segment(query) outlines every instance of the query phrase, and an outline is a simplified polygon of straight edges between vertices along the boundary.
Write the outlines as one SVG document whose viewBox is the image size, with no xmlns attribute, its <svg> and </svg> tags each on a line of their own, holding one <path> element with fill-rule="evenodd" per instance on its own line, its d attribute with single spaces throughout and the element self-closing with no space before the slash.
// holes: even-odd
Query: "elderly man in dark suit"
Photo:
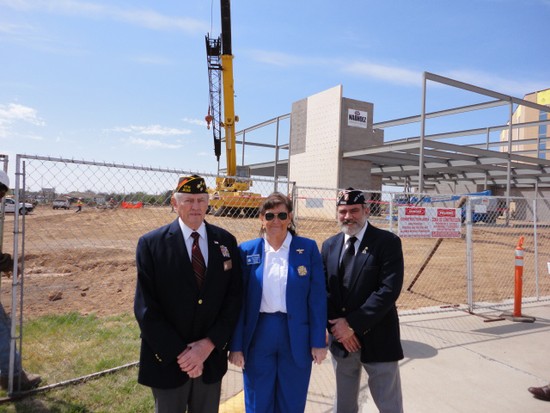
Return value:
<svg viewBox="0 0 550 413">
<path fill-rule="evenodd" d="M 155 413 L 181 413 L 187 411 L 195 413 L 207 413 L 218 412 L 222 378 L 227 370 L 228 342 L 238 319 L 242 297 L 242 280 L 239 256 L 235 237 L 225 230 L 209 224 L 204 221 L 209 199 L 204 179 L 195 175 L 180 180 L 172 198 L 172 203 L 179 216 L 174 222 L 146 234 L 139 239 L 136 255 L 137 269 L 137 283 L 134 307 L 135 315 L 141 330 L 142 339 L 138 382 L 151 388 L 155 401 Z"/>
<path fill-rule="evenodd" d="M 398 236 L 377 228 L 368 222 L 369 209 L 362 192 L 350 188 L 339 193 L 337 201 L 338 217 L 341 233 L 326 240 L 321 247 L 327 281 L 328 295 L 329 344 L 336 377 L 336 397 L 334 413 L 358 413 L 358 397 L 360 385 L 361 371 L 364 367 L 368 377 L 368 385 L 375 404 L 381 413 L 403 413 L 402 395 L 398 362 L 403 356 L 396 303 L 403 285 L 404 263 L 401 242 Z"/>
</svg>

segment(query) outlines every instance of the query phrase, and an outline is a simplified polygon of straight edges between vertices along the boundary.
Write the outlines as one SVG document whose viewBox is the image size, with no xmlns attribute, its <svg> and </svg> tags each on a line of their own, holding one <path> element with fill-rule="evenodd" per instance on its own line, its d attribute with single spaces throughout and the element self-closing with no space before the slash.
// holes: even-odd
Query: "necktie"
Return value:
<svg viewBox="0 0 550 413">
<path fill-rule="evenodd" d="M 197 232 L 192 232 L 191 236 L 193 237 L 192 252 L 192 265 L 195 276 L 199 289 L 200 289 L 205 278 L 206 267 L 205 263 L 204 258 L 201 252 L 198 241 L 200 236 Z"/>
<path fill-rule="evenodd" d="M 339 271 L 343 286 L 347 288 L 349 284 L 352 277 L 352 272 L 353 264 L 355 253 L 355 248 L 354 244 L 357 238 L 353 236 L 348 239 L 346 243 L 346 248 L 343 255 L 340 266 Z"/>
</svg>

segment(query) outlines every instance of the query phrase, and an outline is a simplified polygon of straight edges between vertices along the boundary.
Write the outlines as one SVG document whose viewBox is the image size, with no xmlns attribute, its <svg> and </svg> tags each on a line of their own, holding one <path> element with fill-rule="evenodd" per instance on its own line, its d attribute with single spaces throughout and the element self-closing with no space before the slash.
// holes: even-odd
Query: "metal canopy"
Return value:
<svg viewBox="0 0 550 413">
<path fill-rule="evenodd" d="M 549 124 L 550 120 L 543 120 L 515 125 L 512 120 L 513 105 L 524 106 L 550 114 L 550 107 L 542 105 L 426 72 L 423 79 L 423 100 L 421 115 L 377 123 L 372 126 L 379 129 L 420 122 L 421 136 L 388 142 L 382 145 L 344 153 L 343 158 L 361 159 L 372 162 L 371 173 L 382 177 L 382 182 L 387 185 L 414 186 L 418 187 L 421 193 L 426 186 L 447 182 L 468 182 L 487 187 L 491 185 L 505 186 L 507 195 L 512 187 L 522 187 L 531 188 L 550 187 L 550 160 L 523 155 L 513 149 L 519 145 L 537 145 L 541 142 L 548 142 L 548 137 L 542 137 L 502 142 L 489 142 L 485 144 L 460 145 L 441 141 L 451 139 L 507 130 L 509 139 L 513 138 L 512 131 L 521 128 Z M 504 105 L 510 105 L 510 114 L 507 124 L 475 129 L 452 131 L 430 135 L 425 134 L 426 120 L 434 118 L 496 107 Z M 486 102 L 429 113 L 425 113 L 427 81 L 432 81 L 492 98 Z M 489 147 L 497 147 L 491 151 Z"/>
<path fill-rule="evenodd" d="M 508 161 L 511 161 L 511 182 L 514 187 L 550 186 L 550 161 L 543 159 L 483 149 L 467 146 L 428 140 L 424 142 L 424 176 L 425 184 L 449 182 L 466 181 L 481 185 L 506 185 L 508 181 L 507 176 Z M 371 174 L 382 176 L 383 184 L 404 186 L 408 184 L 418 186 L 419 157 L 421 142 L 418 140 L 399 143 L 390 143 L 361 150 L 343 153 L 344 158 L 349 158 L 372 161 Z"/>
<path fill-rule="evenodd" d="M 366 160 L 372 162 L 371 173 L 382 177 L 382 183 L 386 185 L 409 186 L 416 186 L 420 192 L 425 188 L 441 183 L 449 182 L 454 184 L 464 182 L 486 186 L 504 186 L 509 197 L 511 187 L 524 188 L 550 188 L 550 160 L 526 155 L 534 150 L 519 149 L 528 145 L 538 148 L 541 141 L 547 149 L 550 139 L 545 136 L 533 137 L 517 140 L 496 142 L 487 140 L 486 144 L 465 145 L 447 142 L 454 139 L 497 132 L 508 131 L 508 137 L 514 137 L 512 132 L 524 128 L 550 125 L 550 107 L 514 97 L 434 74 L 425 72 L 423 78 L 423 103 L 420 115 L 380 122 L 373 125 L 374 129 L 383 129 L 414 123 L 420 123 L 420 136 L 392 140 L 380 145 L 343 153 L 342 158 Z M 506 123 L 476 129 L 456 130 L 429 135 L 425 134 L 426 120 L 502 106 L 510 106 L 509 117 Z M 471 105 L 457 107 L 426 113 L 426 90 L 428 80 L 488 97 L 488 101 Z M 261 176 L 288 176 L 288 159 L 277 159 L 273 162 L 250 165 L 252 175 Z M 521 123 L 512 123 L 514 105 L 528 107 L 547 113 L 546 119 Z M 288 149 L 288 145 L 275 144 L 275 148 Z M 286 114 L 279 118 L 287 118 L 290 114 Z M 546 149 L 546 158 L 550 151 Z M 245 145 L 253 144 L 247 141 Z"/>
</svg>

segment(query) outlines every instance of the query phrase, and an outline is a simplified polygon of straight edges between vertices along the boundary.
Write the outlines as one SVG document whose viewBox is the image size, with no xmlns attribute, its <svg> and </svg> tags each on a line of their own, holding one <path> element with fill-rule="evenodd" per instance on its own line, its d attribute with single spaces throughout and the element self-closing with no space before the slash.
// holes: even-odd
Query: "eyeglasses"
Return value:
<svg viewBox="0 0 550 413">
<path fill-rule="evenodd" d="M 288 217 L 288 213 L 286 212 L 280 212 L 276 214 L 269 212 L 264 215 L 266 220 L 269 221 L 271 221 L 276 217 L 280 220 L 282 221 L 287 219 Z"/>
</svg>

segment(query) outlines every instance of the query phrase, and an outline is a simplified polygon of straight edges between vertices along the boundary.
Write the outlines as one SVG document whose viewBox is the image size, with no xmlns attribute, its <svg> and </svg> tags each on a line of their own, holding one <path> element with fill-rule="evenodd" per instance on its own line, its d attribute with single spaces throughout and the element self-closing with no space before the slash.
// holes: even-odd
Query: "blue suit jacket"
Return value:
<svg viewBox="0 0 550 413">
<path fill-rule="evenodd" d="M 344 234 L 340 233 L 326 240 L 321 247 L 327 280 L 328 294 L 328 319 L 344 317 L 354 330 L 361 343 L 361 362 L 377 362 L 396 361 L 403 358 L 396 302 L 401 292 L 404 274 L 404 261 L 400 238 L 392 233 L 375 227 L 369 223 L 360 244 L 353 266 L 353 274 L 348 293 L 343 292 L 341 288 L 338 273 L 341 251 L 343 246 Z M 331 335 L 329 339 L 331 352 L 343 357 L 348 353 Z"/>
<path fill-rule="evenodd" d="M 300 366 L 305 366 L 312 362 L 311 348 L 324 348 L 326 344 L 326 290 L 323 271 L 322 259 L 315 241 L 303 237 L 293 236 L 290 244 L 288 274 L 286 293 L 287 318 L 291 349 L 294 360 Z M 264 257 L 264 238 L 258 238 L 244 243 L 240 245 L 244 290 L 243 304 L 240 316 L 230 346 L 232 351 L 243 351 L 246 362 L 249 349 L 256 327 L 260 311 L 263 283 Z"/>
<path fill-rule="evenodd" d="M 137 278 L 134 312 L 140 327 L 142 340 L 138 381 L 142 384 L 158 388 L 174 388 L 182 385 L 189 379 L 188 375 L 180 370 L 176 358 L 189 343 L 208 337 L 216 347 L 205 361 L 202 381 L 209 383 L 220 381 L 227 370 L 227 347 L 239 314 L 242 297 L 242 281 L 239 254 L 235 237 L 221 228 L 205 223 L 208 241 L 208 260 L 206 277 L 202 289 L 198 288 L 178 220 L 170 224 L 146 234 L 139 239 L 136 252 Z"/>
</svg>

